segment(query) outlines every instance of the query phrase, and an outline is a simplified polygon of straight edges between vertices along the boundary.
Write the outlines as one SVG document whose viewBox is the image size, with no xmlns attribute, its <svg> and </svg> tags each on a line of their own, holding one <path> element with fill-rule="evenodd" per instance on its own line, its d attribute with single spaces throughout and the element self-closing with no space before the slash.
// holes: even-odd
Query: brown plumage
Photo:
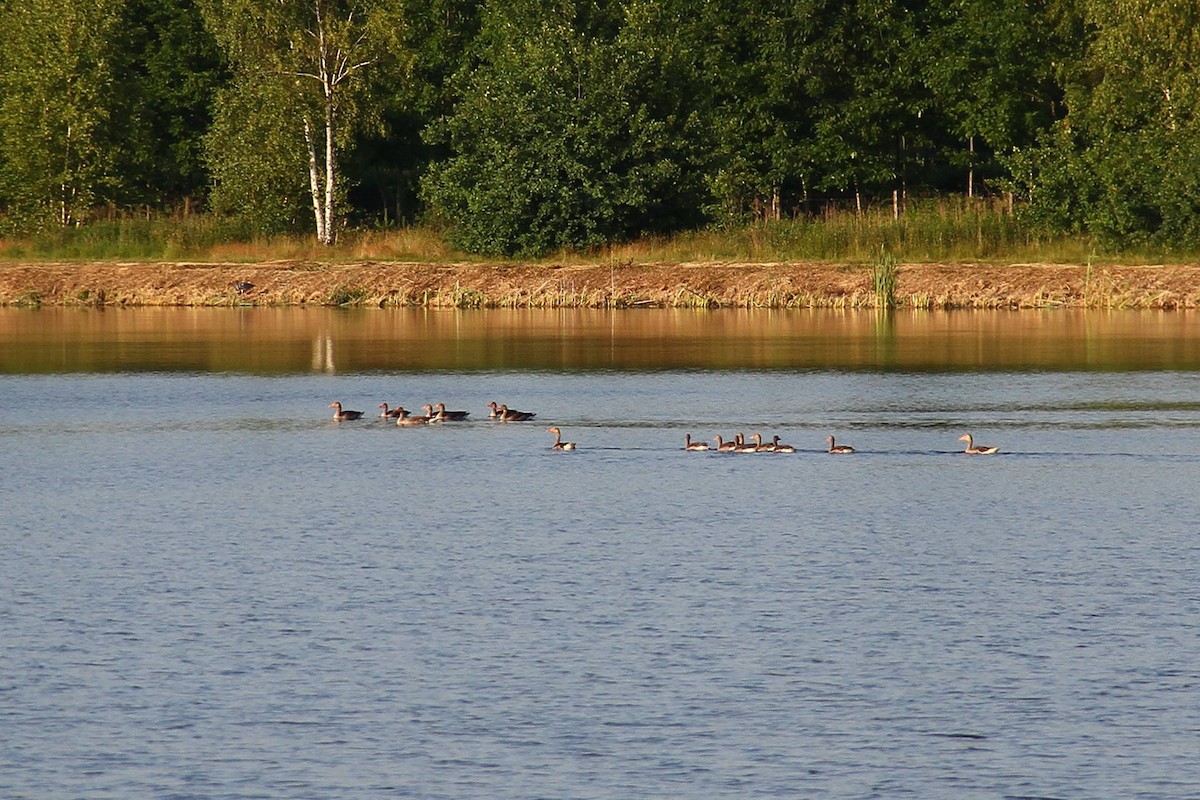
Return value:
<svg viewBox="0 0 1200 800">
<path fill-rule="evenodd" d="M 773 437 L 773 442 L 774 448 L 772 452 L 779 453 L 795 453 L 797 449 L 793 446 L 781 443 L 778 434 Z"/>
<path fill-rule="evenodd" d="M 684 449 L 688 451 L 706 451 L 710 449 L 708 443 L 703 441 L 697 441 L 693 442 L 689 432 L 685 436 L 685 445 Z"/>
<path fill-rule="evenodd" d="M 422 425 L 429 424 L 431 417 L 427 416 L 411 416 L 409 412 L 401 407 L 395 409 L 399 414 L 396 419 L 396 425 L 401 426 Z"/>
<path fill-rule="evenodd" d="M 389 408 L 388 404 L 385 402 L 378 405 L 383 410 L 380 415 L 383 418 L 393 419 L 400 416 L 400 408 Z"/>
<path fill-rule="evenodd" d="M 856 451 L 853 447 L 846 445 L 836 445 L 834 436 L 831 435 L 826 437 L 829 444 L 828 452 L 835 454 L 848 454 L 853 453 Z"/>
<path fill-rule="evenodd" d="M 975 445 L 971 434 L 965 434 L 959 437 L 959 441 L 966 441 L 966 446 L 964 452 L 967 454 L 990 454 L 997 453 L 999 449 L 997 446 Z"/>
<path fill-rule="evenodd" d="M 561 432 L 559 428 L 554 426 L 547 429 L 547 432 L 555 433 L 555 441 L 550 449 L 555 450 L 575 450 L 577 445 L 573 442 L 565 442 L 561 440 Z"/>
<path fill-rule="evenodd" d="M 536 417 L 536 413 L 518 411 L 514 409 L 509 409 L 506 404 L 501 404 L 496 410 L 497 418 L 503 421 L 526 421 L 531 420 Z"/>
<path fill-rule="evenodd" d="M 348 420 L 355 420 L 359 419 L 363 416 L 363 412 L 354 410 L 344 410 L 340 402 L 336 401 L 330 404 L 330 407 L 336 409 L 332 418 L 339 421 Z"/>
</svg>

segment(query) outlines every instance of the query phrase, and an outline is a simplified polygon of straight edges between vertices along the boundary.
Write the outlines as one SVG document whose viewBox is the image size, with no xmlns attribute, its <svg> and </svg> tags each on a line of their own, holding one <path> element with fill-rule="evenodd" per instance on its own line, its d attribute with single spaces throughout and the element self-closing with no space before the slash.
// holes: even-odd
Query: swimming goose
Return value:
<svg viewBox="0 0 1200 800">
<path fill-rule="evenodd" d="M 826 437 L 829 444 L 828 452 L 835 454 L 848 454 L 856 452 L 853 447 L 846 445 L 836 445 L 834 436 L 831 435 Z"/>
<path fill-rule="evenodd" d="M 773 444 L 774 448 L 772 452 L 779 453 L 795 453 L 797 449 L 793 446 L 781 443 L 778 434 L 773 437 Z"/>
<path fill-rule="evenodd" d="M 509 409 L 506 404 L 502 404 L 496 409 L 497 417 L 502 421 L 527 421 L 536 417 L 536 413 L 518 411 L 513 409 Z"/>
<path fill-rule="evenodd" d="M 431 414 L 437 421 L 460 421 L 464 420 L 469 416 L 469 412 L 465 411 L 447 411 L 444 403 L 440 402 L 431 407 L 428 407 Z"/>
<path fill-rule="evenodd" d="M 394 409 L 400 413 L 396 419 L 396 425 L 401 426 L 422 425 L 427 424 L 431 421 L 431 417 L 427 416 L 411 416 L 409 412 L 401 407 Z"/>
<path fill-rule="evenodd" d="M 336 409 L 333 415 L 333 419 L 340 421 L 345 420 L 355 420 L 359 419 L 363 416 L 363 412 L 352 410 L 344 410 L 341 403 L 336 401 L 330 404 L 330 407 Z"/>
<path fill-rule="evenodd" d="M 389 408 L 388 404 L 385 402 L 378 405 L 383 410 L 380 415 L 383 418 L 396 418 L 400 416 L 400 408 Z"/>
<path fill-rule="evenodd" d="M 752 453 L 757 452 L 757 446 L 754 444 L 745 442 L 742 432 L 735 435 L 736 448 L 734 448 L 734 452 L 741 453 Z"/>
<path fill-rule="evenodd" d="M 547 432 L 555 433 L 555 442 L 550 449 L 555 450 L 575 450 L 577 445 L 573 442 L 563 442 L 561 439 L 561 432 L 559 428 L 554 426 L 547 429 Z"/>
<path fill-rule="evenodd" d="M 714 440 L 717 445 L 715 449 L 719 452 L 732 452 L 736 450 L 737 445 L 736 441 L 723 442 L 722 436 L 717 434 Z"/>
<path fill-rule="evenodd" d="M 774 442 L 767 443 L 763 443 L 761 435 L 757 433 L 751 435 L 751 438 L 755 440 L 755 452 L 765 453 L 774 452 L 776 446 Z"/>
<path fill-rule="evenodd" d="M 685 436 L 685 445 L 684 449 L 688 451 L 706 451 L 710 449 L 708 443 L 703 441 L 699 441 L 693 442 L 689 432 Z"/>
<path fill-rule="evenodd" d="M 975 445 L 971 434 L 965 434 L 959 437 L 959 441 L 966 441 L 966 446 L 964 452 L 968 454 L 990 454 L 997 453 L 999 449 L 997 446 Z"/>
</svg>

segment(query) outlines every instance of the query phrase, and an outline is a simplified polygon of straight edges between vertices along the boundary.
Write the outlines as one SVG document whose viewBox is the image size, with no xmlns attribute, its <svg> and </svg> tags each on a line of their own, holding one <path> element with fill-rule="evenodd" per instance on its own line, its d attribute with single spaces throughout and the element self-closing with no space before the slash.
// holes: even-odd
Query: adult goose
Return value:
<svg viewBox="0 0 1200 800">
<path fill-rule="evenodd" d="M 753 453 L 757 452 L 757 444 L 746 442 L 741 432 L 735 435 L 736 448 L 734 448 L 734 452 L 739 453 Z"/>
<path fill-rule="evenodd" d="M 703 441 L 697 441 L 693 442 L 689 432 L 685 436 L 685 445 L 684 449 L 688 451 L 706 451 L 710 449 L 708 443 Z"/>
<path fill-rule="evenodd" d="M 572 442 L 562 442 L 560 429 L 556 426 L 551 426 L 547 431 L 555 434 L 555 441 L 550 449 L 555 450 L 576 450 L 576 443 Z"/>
<path fill-rule="evenodd" d="M 358 420 L 363 416 L 363 412 L 354 410 L 344 410 L 340 402 L 336 401 L 330 404 L 330 407 L 336 409 L 332 418 L 338 421 L 349 420 Z"/>
<path fill-rule="evenodd" d="M 400 416 L 401 408 L 389 408 L 388 404 L 385 402 L 378 405 L 382 410 L 380 417 L 385 418 L 393 419 Z"/>
<path fill-rule="evenodd" d="M 959 441 L 966 441 L 966 446 L 964 452 L 967 454 L 991 454 L 996 453 L 1000 450 L 997 446 L 975 445 L 971 434 L 965 434 L 959 437 Z"/>
<path fill-rule="evenodd" d="M 526 421 L 531 420 L 536 417 L 536 413 L 518 411 L 514 409 L 509 409 L 506 404 L 501 404 L 496 410 L 498 419 L 502 421 Z"/>
<path fill-rule="evenodd" d="M 469 415 L 469 411 L 447 411 L 444 403 L 440 402 L 432 406 L 425 407 L 432 417 L 437 421 L 461 421 L 466 420 Z"/>
<path fill-rule="evenodd" d="M 737 447 L 737 441 L 731 441 L 725 442 L 720 434 L 716 435 L 714 440 L 717 445 L 715 449 L 719 452 L 734 452 Z"/>
<path fill-rule="evenodd" d="M 413 416 L 406 410 L 398 406 L 395 410 L 399 412 L 396 421 L 396 426 L 403 426 L 422 425 L 429 424 L 431 420 L 431 416 Z"/>
<path fill-rule="evenodd" d="M 826 437 L 829 444 L 828 452 L 835 454 L 848 454 L 856 452 L 853 447 L 846 445 L 837 445 L 835 441 L 835 437 L 831 435 Z"/>
<path fill-rule="evenodd" d="M 773 448 L 772 452 L 779 453 L 796 453 L 796 448 L 790 445 L 781 443 L 778 434 L 773 437 Z"/>
</svg>

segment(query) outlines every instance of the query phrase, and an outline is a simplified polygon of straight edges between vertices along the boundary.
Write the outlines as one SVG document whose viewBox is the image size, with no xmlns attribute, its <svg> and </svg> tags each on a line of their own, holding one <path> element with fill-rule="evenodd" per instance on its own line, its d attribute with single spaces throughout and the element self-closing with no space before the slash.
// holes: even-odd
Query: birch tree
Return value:
<svg viewBox="0 0 1200 800">
<path fill-rule="evenodd" d="M 110 180 L 111 149 L 106 146 L 104 131 L 109 118 L 112 77 L 109 38 L 123 5 L 117 0 L 11 0 L 0 5 L 0 146 L 2 150 L 4 191 L 12 211 L 30 221 L 51 220 L 63 226 L 80 225 L 105 186 Z"/>
<path fill-rule="evenodd" d="M 342 152 L 351 144 L 357 129 L 371 118 L 369 72 L 389 56 L 389 44 L 396 42 L 401 17 L 390 0 L 202 0 L 206 22 L 229 59 L 235 77 L 230 87 L 218 97 L 217 118 L 208 142 L 210 163 L 216 182 L 213 203 L 266 218 L 288 214 L 298 174 L 304 177 L 318 241 L 329 246 L 337 241 L 340 208 L 344 190 L 339 167 Z"/>
</svg>

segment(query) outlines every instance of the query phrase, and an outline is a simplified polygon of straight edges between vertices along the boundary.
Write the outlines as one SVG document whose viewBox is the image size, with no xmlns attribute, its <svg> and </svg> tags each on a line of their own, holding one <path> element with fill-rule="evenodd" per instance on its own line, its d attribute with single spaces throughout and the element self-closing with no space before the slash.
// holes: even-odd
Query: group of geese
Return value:
<svg viewBox="0 0 1200 800">
<path fill-rule="evenodd" d="M 781 442 L 777 434 L 769 442 L 764 442 L 760 433 L 752 434 L 748 442 L 740 432 L 731 441 L 725 441 L 721 435 L 714 436 L 715 448 L 711 448 L 707 441 L 692 439 L 689 432 L 685 437 L 683 450 L 693 452 L 708 451 L 742 453 L 797 453 L 796 447 Z M 423 415 L 415 416 L 401 406 L 391 407 L 385 402 L 378 405 L 382 410 L 380 417 L 385 420 L 394 420 L 397 426 L 425 425 L 467 420 L 470 411 L 448 411 L 444 403 L 422 405 Z M 519 411 L 491 401 L 487 405 L 490 419 L 503 422 L 532 420 L 537 413 Z M 999 452 L 998 446 L 976 445 L 971 434 L 963 434 L 958 440 L 966 442 L 964 453 L 972 455 L 993 454 Z M 363 416 L 363 411 L 344 409 L 341 402 L 335 401 L 329 405 L 334 409 L 333 420 L 340 421 L 360 420 Z M 550 449 L 562 451 L 576 450 L 576 442 L 562 441 L 562 432 L 556 425 L 545 429 L 556 437 Z M 849 445 L 838 445 L 833 435 L 826 437 L 829 454 L 851 454 L 857 451 Z"/>
</svg>

